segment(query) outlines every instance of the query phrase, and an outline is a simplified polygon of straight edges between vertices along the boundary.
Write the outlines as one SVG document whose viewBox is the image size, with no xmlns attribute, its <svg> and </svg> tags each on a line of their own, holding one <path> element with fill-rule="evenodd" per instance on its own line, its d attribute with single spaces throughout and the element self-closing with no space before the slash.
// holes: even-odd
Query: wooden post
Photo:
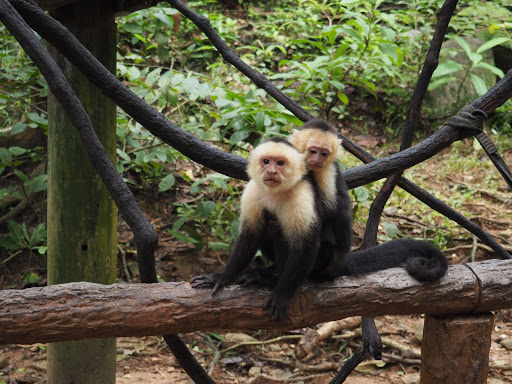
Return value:
<svg viewBox="0 0 512 384">
<path fill-rule="evenodd" d="M 92 166 L 77 132 L 53 96 L 49 95 L 48 101 L 49 121 L 48 160 L 49 175 L 48 190 L 48 284 L 57 284 L 75 281 L 86 281 L 104 284 L 114 283 L 116 274 L 116 234 L 117 210 L 101 180 Z M 48 345 L 48 373 L 47 380 L 49 384 L 67 384 L 71 383 L 92 384 L 115 384 L 116 338 L 107 338 L 56 343 Z M 61 7 L 52 12 L 53 16 L 69 29 L 110 71 L 115 72 L 117 31 L 111 1 L 92 0 L 79 2 Z M 89 114 L 97 134 L 111 157 L 115 159 L 116 131 L 116 116 L 115 105 L 96 88 L 61 55 L 50 45 L 49 50 Z"/>
<path fill-rule="evenodd" d="M 421 384 L 486 384 L 489 366 L 489 354 L 494 318 L 491 312 L 473 315 L 447 316 L 426 316 L 422 344 Z"/>
</svg>

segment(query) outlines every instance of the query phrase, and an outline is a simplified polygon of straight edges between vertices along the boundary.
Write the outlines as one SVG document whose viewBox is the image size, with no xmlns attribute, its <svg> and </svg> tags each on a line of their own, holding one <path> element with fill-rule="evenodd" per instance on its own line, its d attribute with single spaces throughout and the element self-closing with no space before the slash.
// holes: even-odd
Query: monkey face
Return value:
<svg viewBox="0 0 512 384">
<path fill-rule="evenodd" d="M 277 193 L 284 192 L 295 186 L 303 177 L 306 172 L 306 167 L 304 155 L 300 154 L 293 146 L 279 142 L 269 141 L 261 144 L 252 151 L 249 157 L 248 173 L 251 179 L 265 188 L 268 192 Z"/>
<path fill-rule="evenodd" d="M 326 165 L 331 162 L 331 154 L 332 152 L 330 148 L 323 146 L 319 143 L 313 141 L 308 144 L 306 151 L 306 162 L 309 169 L 314 170 L 322 169 Z"/>
<path fill-rule="evenodd" d="M 282 184 L 283 176 L 285 170 L 288 166 L 285 158 L 281 157 L 266 156 L 260 160 L 260 164 L 262 168 L 262 174 L 263 182 L 266 186 L 272 188 L 277 187 Z"/>
</svg>

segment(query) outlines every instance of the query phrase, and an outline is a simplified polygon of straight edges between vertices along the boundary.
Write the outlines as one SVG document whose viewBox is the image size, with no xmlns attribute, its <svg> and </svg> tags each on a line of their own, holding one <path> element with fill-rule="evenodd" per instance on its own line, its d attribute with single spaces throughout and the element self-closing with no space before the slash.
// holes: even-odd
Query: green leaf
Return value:
<svg viewBox="0 0 512 384">
<path fill-rule="evenodd" d="M 386 233 L 389 238 L 395 238 L 399 231 L 397 226 L 393 223 L 388 223 L 390 222 L 383 221 L 383 227 Z"/>
<path fill-rule="evenodd" d="M 369 200 L 371 196 L 367 188 L 363 186 L 360 186 L 353 189 L 357 201 L 360 202 L 364 202 Z"/>
<path fill-rule="evenodd" d="M 504 73 L 501 69 L 493 65 L 489 64 L 485 62 L 480 62 L 474 67 L 477 68 L 481 68 L 486 69 L 492 72 L 497 76 L 501 78 L 503 78 L 505 74 Z"/>
<path fill-rule="evenodd" d="M 217 242 L 211 241 L 213 242 L 208 242 L 207 245 L 209 249 L 223 251 L 229 251 L 231 246 L 229 243 L 223 242 Z"/>
<path fill-rule="evenodd" d="M 505 37 L 500 37 L 489 40 L 477 48 L 476 53 L 481 53 L 489 49 L 501 44 L 509 41 L 509 38 Z"/>
<path fill-rule="evenodd" d="M 155 39 L 158 45 L 160 46 L 164 46 L 167 51 L 168 49 L 167 44 L 168 46 L 169 36 L 166 34 L 161 32 L 157 32 L 155 35 Z"/>
<path fill-rule="evenodd" d="M 186 222 L 187 218 L 183 216 L 183 217 L 178 218 L 173 224 L 171 230 L 172 231 L 176 231 L 180 229 L 184 224 Z"/>
<path fill-rule="evenodd" d="M 18 246 L 18 248 L 22 246 L 24 242 L 24 237 L 23 233 L 24 233 L 22 226 L 26 224 L 24 223 L 21 225 L 14 221 L 9 219 L 7 223 L 8 231 L 9 231 L 9 235 L 12 239 Z M 25 231 L 26 233 L 26 229 L 25 227 Z"/>
<path fill-rule="evenodd" d="M 198 241 L 191 237 L 181 233 L 182 232 L 174 231 L 170 231 L 170 234 L 174 236 L 177 239 L 181 241 L 186 243 L 190 243 L 194 244 L 198 243 Z"/>
<path fill-rule="evenodd" d="M 457 72 L 462 70 L 463 68 L 462 64 L 456 62 L 452 60 L 450 60 L 446 62 L 439 65 L 434 72 L 432 76 L 432 78 L 434 78 L 448 75 L 449 74 Z"/>
<path fill-rule="evenodd" d="M 215 209 L 216 205 L 216 203 L 212 201 L 205 201 L 200 203 L 199 203 L 195 212 L 196 216 L 206 218 L 210 216 L 211 212 Z"/>
<path fill-rule="evenodd" d="M 127 74 L 130 80 L 135 80 L 139 79 L 141 75 L 140 71 L 137 67 L 133 66 L 127 70 Z"/>
<path fill-rule="evenodd" d="M 12 158 L 13 156 L 11 152 L 6 148 L 0 147 L 0 160 L 2 164 L 9 165 L 9 167 L 12 163 Z"/>
<path fill-rule="evenodd" d="M 397 49 L 396 45 L 387 43 L 380 43 L 379 45 L 378 43 L 379 49 L 380 51 L 391 58 L 395 64 L 398 60 L 398 56 Z"/>
<path fill-rule="evenodd" d="M 117 148 L 116 151 L 117 155 L 123 159 L 124 161 L 129 162 L 130 162 L 130 156 L 124 151 L 119 148 Z"/>
<path fill-rule="evenodd" d="M 188 93 L 194 93 L 197 91 L 199 84 L 199 82 L 197 78 L 193 77 L 189 77 L 185 79 L 182 84 L 184 90 Z"/>
<path fill-rule="evenodd" d="M 336 80 L 330 80 L 329 83 L 330 84 L 339 91 L 344 91 L 345 87 L 346 86 L 342 83 Z"/>
<path fill-rule="evenodd" d="M 201 243 L 203 242 L 202 236 L 193 228 L 187 225 L 186 225 L 182 227 L 182 230 L 186 232 L 192 239 L 196 240 L 196 242 Z"/>
<path fill-rule="evenodd" d="M 27 150 L 23 148 L 15 146 L 9 148 L 9 152 L 11 152 L 14 156 L 18 156 L 27 152 Z"/>
<path fill-rule="evenodd" d="M 124 23 L 122 26 L 123 29 L 128 32 L 133 34 L 136 33 L 141 33 L 143 32 L 142 28 L 139 24 L 135 23 Z"/>
<path fill-rule="evenodd" d="M 17 169 L 15 169 L 14 168 L 13 173 L 24 182 L 29 182 L 29 177 L 26 175 L 21 171 Z"/>
<path fill-rule="evenodd" d="M 222 179 L 218 178 L 214 178 L 213 180 L 216 186 L 217 187 L 222 189 L 227 190 L 229 189 L 229 185 Z"/>
<path fill-rule="evenodd" d="M 39 276 L 37 273 L 31 272 L 25 272 L 22 276 L 22 282 L 26 284 L 34 284 L 38 282 Z"/>
<path fill-rule="evenodd" d="M 346 94 L 344 93 L 340 93 L 340 92 L 336 94 L 338 98 L 344 105 L 348 105 L 349 101 L 349 100 Z"/>
<path fill-rule="evenodd" d="M 159 192 L 161 192 L 169 190 L 175 183 L 175 178 L 173 174 L 169 174 L 161 180 L 159 184 Z"/>
<path fill-rule="evenodd" d="M 48 185 L 47 180 L 48 182 L 47 174 L 43 174 L 35 177 L 28 182 L 27 183 L 30 188 L 33 192 L 38 192 L 47 190 Z"/>
<path fill-rule="evenodd" d="M 245 130 L 240 130 L 242 131 L 237 131 L 233 133 L 230 137 L 229 142 L 230 140 L 231 144 L 235 144 L 244 140 L 250 135 L 250 132 Z"/>
<path fill-rule="evenodd" d="M 171 27 L 173 26 L 173 22 L 171 18 L 166 15 L 162 13 L 154 13 L 154 17 L 161 21 L 169 27 Z"/>
<path fill-rule="evenodd" d="M 470 45 L 462 38 L 458 36 L 455 36 L 454 38 L 464 51 L 468 56 L 472 53 L 472 51 Z"/>
<path fill-rule="evenodd" d="M 22 132 L 26 129 L 27 125 L 28 124 L 18 123 L 13 126 L 10 131 L 10 135 L 15 135 Z"/>
<path fill-rule="evenodd" d="M 472 82 L 476 92 L 477 92 L 480 96 L 486 93 L 488 89 L 483 79 L 478 76 L 474 74 L 470 74 Z"/>
<path fill-rule="evenodd" d="M 138 33 L 135 33 L 134 36 L 138 38 L 141 42 L 146 43 L 147 43 L 147 39 L 142 35 Z"/>
<path fill-rule="evenodd" d="M 29 120 L 39 125 L 46 126 L 48 123 L 47 119 L 44 118 L 39 115 L 39 114 L 33 112 L 31 113 L 27 113 L 26 115 Z"/>
<path fill-rule="evenodd" d="M 41 224 L 37 225 L 32 234 L 30 239 L 30 243 L 32 247 L 45 241 L 47 237 L 47 234 L 46 227 L 45 223 L 39 223 Z"/>
<path fill-rule="evenodd" d="M 428 89 L 429 91 L 433 91 L 434 90 L 440 86 L 448 83 L 455 80 L 455 77 L 443 77 L 438 80 L 432 82 L 428 85 Z"/>
<path fill-rule="evenodd" d="M 146 77 L 146 81 L 145 81 L 148 86 L 151 86 L 156 83 L 160 76 L 161 69 L 159 68 L 157 68 L 150 72 L 149 73 Z"/>
</svg>

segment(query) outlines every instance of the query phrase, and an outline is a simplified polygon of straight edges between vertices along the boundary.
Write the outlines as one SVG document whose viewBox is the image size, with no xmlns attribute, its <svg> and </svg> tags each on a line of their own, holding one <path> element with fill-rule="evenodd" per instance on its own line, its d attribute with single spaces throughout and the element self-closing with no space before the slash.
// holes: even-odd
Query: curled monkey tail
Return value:
<svg viewBox="0 0 512 384">
<path fill-rule="evenodd" d="M 442 252 L 430 243 L 414 240 L 404 239 L 392 241 L 360 251 L 346 254 L 344 264 L 345 270 L 343 274 L 352 275 L 360 275 L 390 268 L 403 266 L 409 274 L 415 279 L 422 282 L 430 282 L 439 280 L 446 272 L 448 268 L 448 261 Z"/>
</svg>

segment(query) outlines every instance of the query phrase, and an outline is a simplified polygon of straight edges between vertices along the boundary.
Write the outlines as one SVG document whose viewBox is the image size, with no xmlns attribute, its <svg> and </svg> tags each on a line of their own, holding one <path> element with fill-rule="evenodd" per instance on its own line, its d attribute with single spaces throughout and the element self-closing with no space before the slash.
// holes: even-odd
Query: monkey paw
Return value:
<svg viewBox="0 0 512 384">
<path fill-rule="evenodd" d="M 289 311 L 290 305 L 289 300 L 284 299 L 279 297 L 273 293 L 272 293 L 270 297 L 267 301 L 263 307 L 267 312 L 270 319 L 277 322 L 281 322 L 289 317 Z"/>
<path fill-rule="evenodd" d="M 273 288 L 277 281 L 277 275 L 273 269 L 269 268 L 257 268 L 255 269 L 249 269 L 240 274 L 236 280 L 236 284 L 244 286 L 256 286 L 260 287 Z"/>
<path fill-rule="evenodd" d="M 196 276 L 190 279 L 190 282 L 193 288 L 214 288 L 220 280 L 221 278 L 221 274 L 219 273 L 214 273 L 212 274 L 208 274 Z"/>
</svg>

